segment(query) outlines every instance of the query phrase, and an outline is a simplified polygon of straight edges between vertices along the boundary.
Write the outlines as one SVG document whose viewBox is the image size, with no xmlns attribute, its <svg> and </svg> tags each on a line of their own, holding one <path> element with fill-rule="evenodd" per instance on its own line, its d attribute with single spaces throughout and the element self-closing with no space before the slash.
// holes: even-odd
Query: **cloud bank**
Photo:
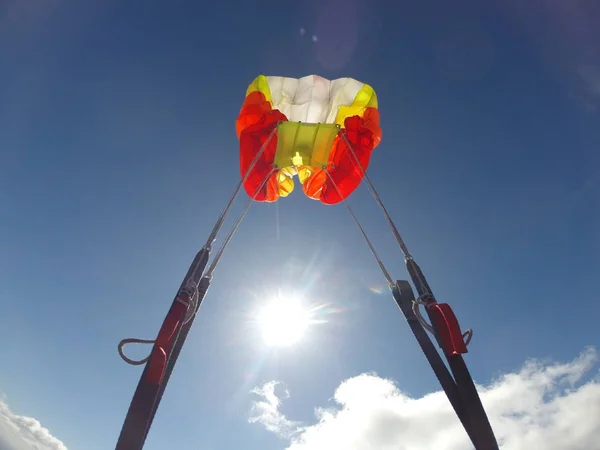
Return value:
<svg viewBox="0 0 600 450">
<path fill-rule="evenodd" d="M 67 450 L 67 447 L 59 440 L 52 435 L 48 429 L 43 427 L 38 420 L 30 417 L 22 416 L 15 414 L 11 410 L 6 402 L 0 399 L 0 450 Z"/>
<path fill-rule="evenodd" d="M 250 422 L 259 424 L 288 441 L 287 450 L 472 450 L 472 445 L 442 391 L 432 393 L 419 398 L 413 398 L 400 390 L 394 381 L 366 373 L 343 381 L 335 391 L 332 406 L 325 408 L 316 408 L 314 424 L 303 424 L 290 420 L 280 412 L 281 399 L 275 395 L 275 380 L 251 391 L 261 398 L 253 403 Z M 489 385 L 477 386 L 502 450 L 600 450 L 600 376 L 597 368 L 598 354 L 594 348 L 587 348 L 577 358 L 567 363 L 534 360 L 526 362 L 519 371 L 503 375 Z"/>
</svg>

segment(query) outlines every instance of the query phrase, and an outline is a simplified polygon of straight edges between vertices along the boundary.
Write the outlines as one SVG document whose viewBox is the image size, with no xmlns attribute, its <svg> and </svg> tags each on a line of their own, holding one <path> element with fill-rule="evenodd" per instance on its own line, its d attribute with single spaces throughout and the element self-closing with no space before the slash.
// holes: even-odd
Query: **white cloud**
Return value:
<svg viewBox="0 0 600 450">
<path fill-rule="evenodd" d="M 250 423 L 260 423 L 268 430 L 280 436 L 288 438 L 296 434 L 299 423 L 288 420 L 285 415 L 280 412 L 279 407 L 281 402 L 279 397 L 275 393 L 275 387 L 280 383 L 272 381 L 265 384 L 261 387 L 254 388 L 251 392 L 263 398 L 263 400 L 254 402 L 251 415 L 249 419 Z M 284 398 L 289 398 L 289 391 L 284 390 Z"/>
<path fill-rule="evenodd" d="M 67 447 L 59 440 L 52 435 L 49 430 L 41 425 L 39 421 L 33 418 L 24 416 L 17 415 L 10 409 L 3 396 L 0 400 L 0 450 L 67 450 Z"/>
<path fill-rule="evenodd" d="M 433 450 L 469 450 L 473 448 L 443 392 L 439 391 L 415 399 L 402 392 L 392 380 L 380 378 L 375 374 L 362 374 L 342 382 L 333 395 L 334 406 L 316 409 L 316 421 L 312 424 L 300 424 L 289 420 L 279 412 L 280 400 L 274 393 L 274 381 L 252 391 L 265 399 L 255 403 L 251 421 L 265 425 L 267 429 L 289 440 L 288 450 Z M 597 373 L 590 379 L 586 379 L 598 361 L 596 349 L 588 348 L 571 362 L 529 361 L 517 372 L 506 374 L 487 386 L 477 386 L 502 450 L 600 450 L 600 378 Z"/>
</svg>

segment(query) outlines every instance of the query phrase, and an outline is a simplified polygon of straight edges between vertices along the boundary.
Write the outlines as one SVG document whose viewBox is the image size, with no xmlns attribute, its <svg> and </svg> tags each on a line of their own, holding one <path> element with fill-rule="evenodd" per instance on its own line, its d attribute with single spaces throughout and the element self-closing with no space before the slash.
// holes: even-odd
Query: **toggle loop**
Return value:
<svg viewBox="0 0 600 450">
<path fill-rule="evenodd" d="M 465 346 L 468 346 L 473 336 L 473 330 L 471 329 L 467 329 L 463 334 L 462 336 L 464 340 L 465 344 Z"/>
<path fill-rule="evenodd" d="M 146 363 L 149 359 L 150 355 L 140 360 L 134 360 L 128 357 L 124 353 L 124 349 L 125 345 L 134 343 L 139 344 L 153 344 L 157 341 L 151 340 L 135 338 L 125 338 L 120 341 L 118 345 L 118 352 L 121 358 L 127 363 L 131 365 L 142 365 Z"/>
</svg>

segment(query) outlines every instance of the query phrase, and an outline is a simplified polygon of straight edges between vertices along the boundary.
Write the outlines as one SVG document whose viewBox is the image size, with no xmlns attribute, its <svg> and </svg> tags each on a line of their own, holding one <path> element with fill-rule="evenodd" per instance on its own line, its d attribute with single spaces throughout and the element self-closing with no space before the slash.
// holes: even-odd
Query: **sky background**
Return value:
<svg viewBox="0 0 600 450">
<path fill-rule="evenodd" d="M 239 179 L 235 121 L 248 84 L 260 73 L 298 77 L 315 73 L 330 79 L 349 76 L 371 84 L 378 92 L 383 140 L 372 156 L 369 175 L 439 299 L 451 303 L 463 327 L 476 330 L 466 358 L 503 448 L 591 449 L 600 442 L 598 356 L 598 287 L 600 264 L 600 9 L 595 1 L 454 1 L 343 0 L 194 2 L 182 1 L 3 0 L 0 4 L 0 432 L 0 449 L 113 449 L 142 369 L 124 364 L 115 346 L 123 337 L 154 337 L 192 258 L 206 238 Z M 469 449 L 468 442 L 352 220 L 342 205 L 327 207 L 296 192 L 277 203 L 254 205 L 225 254 L 167 388 L 145 448 L 278 450 L 363 449 Z M 283 349 L 266 348 L 252 320 L 254 313 L 278 291 L 299 291 L 327 322 L 311 328 L 299 345 Z M 407 278 L 401 256 L 385 221 L 364 185 L 349 199 L 394 278 Z M 239 213 L 246 199 L 238 200 L 231 217 Z M 129 349 L 132 356 L 145 356 L 144 349 Z"/>
</svg>

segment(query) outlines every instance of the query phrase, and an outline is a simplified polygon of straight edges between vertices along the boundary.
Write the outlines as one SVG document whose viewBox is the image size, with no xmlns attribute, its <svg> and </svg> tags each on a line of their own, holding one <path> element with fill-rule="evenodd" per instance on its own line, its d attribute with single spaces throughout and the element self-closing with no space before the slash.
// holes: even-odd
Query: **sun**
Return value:
<svg viewBox="0 0 600 450">
<path fill-rule="evenodd" d="M 266 344 L 270 346 L 276 346 L 281 347 L 290 346 L 298 342 L 303 336 L 311 321 L 311 315 L 309 311 L 305 309 L 300 300 L 293 296 L 287 297 L 279 295 L 261 309 L 257 316 L 257 324 Z"/>
</svg>

